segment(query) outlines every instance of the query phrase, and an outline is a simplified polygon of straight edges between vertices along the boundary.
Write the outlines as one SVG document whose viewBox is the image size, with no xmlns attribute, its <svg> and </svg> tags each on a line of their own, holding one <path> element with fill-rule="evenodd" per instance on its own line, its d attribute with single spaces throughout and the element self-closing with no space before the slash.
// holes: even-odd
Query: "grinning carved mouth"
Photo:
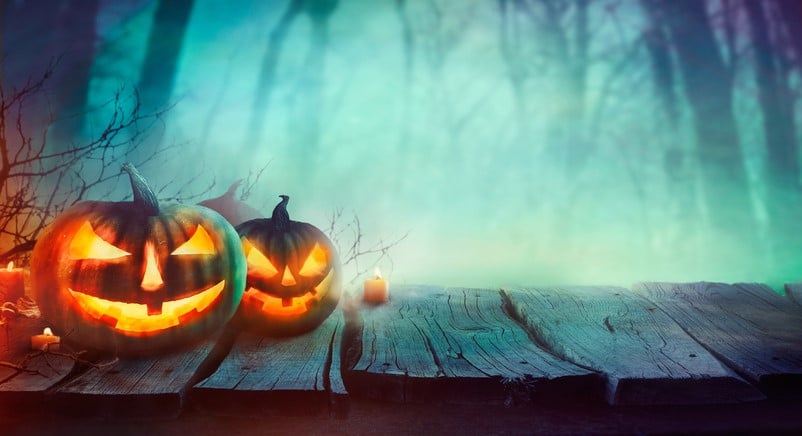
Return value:
<svg viewBox="0 0 802 436">
<path fill-rule="evenodd" d="M 275 316 L 295 316 L 300 315 L 306 312 L 320 300 L 319 289 L 325 290 L 329 288 L 331 280 L 333 279 L 334 269 L 331 269 L 325 278 L 314 288 L 302 296 L 291 298 L 286 298 L 274 297 L 259 290 L 252 287 L 248 288 L 243 297 L 243 300 L 262 308 L 261 311 L 268 315 Z"/>
<path fill-rule="evenodd" d="M 225 287 L 225 279 L 218 283 L 192 296 L 175 300 L 162 302 L 160 314 L 149 314 L 147 304 L 117 302 L 91 296 L 68 288 L 70 293 L 84 312 L 94 318 L 111 325 L 115 329 L 127 335 L 138 336 L 166 329 L 180 324 L 182 318 L 194 312 L 201 313 L 217 300 Z"/>
</svg>

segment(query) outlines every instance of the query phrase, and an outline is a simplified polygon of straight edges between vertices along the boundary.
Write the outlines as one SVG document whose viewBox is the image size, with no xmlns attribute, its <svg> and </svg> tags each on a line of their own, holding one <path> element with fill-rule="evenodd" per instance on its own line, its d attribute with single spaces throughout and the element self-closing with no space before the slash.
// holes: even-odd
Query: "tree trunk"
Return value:
<svg viewBox="0 0 802 436">
<path fill-rule="evenodd" d="M 301 70 L 299 80 L 299 90 L 291 103 L 291 124 L 294 135 L 292 139 L 293 155 L 297 160 L 296 164 L 298 168 L 303 168 L 312 173 L 317 173 L 313 167 L 318 163 L 317 150 L 321 140 L 323 121 L 323 115 L 325 107 L 324 87 L 326 59 L 329 45 L 329 32 L 328 27 L 329 21 L 338 6 L 339 0 L 306 0 L 306 13 L 311 23 L 311 30 L 310 47 Z"/>
<path fill-rule="evenodd" d="M 5 21 L 7 2 L 3 0 L 0 0 L 0 90 L 4 85 L 4 71 L 6 62 L 5 49 L 5 30 L 7 25 Z"/>
<path fill-rule="evenodd" d="M 784 21 L 786 32 L 795 54 L 796 66 L 802 72 L 802 2 L 795 0 L 775 0 L 778 6 Z"/>
<path fill-rule="evenodd" d="M 554 107 L 551 118 L 548 122 L 551 147 L 560 157 L 566 179 L 574 177 L 585 165 L 591 150 L 585 138 L 585 101 L 589 38 L 587 18 L 588 0 L 574 0 L 573 7 L 575 20 L 571 29 L 565 29 L 560 25 L 568 10 L 550 2 L 543 2 L 546 26 L 545 31 L 551 46 L 551 52 L 555 54 L 554 63 L 556 72 L 552 78 L 555 82 L 557 93 L 551 103 Z"/>
<path fill-rule="evenodd" d="M 254 97 L 251 116 L 246 139 L 246 145 L 259 143 L 261 138 L 272 95 L 274 89 L 275 73 L 283 46 L 288 34 L 290 27 L 303 7 L 304 0 L 289 0 L 289 4 L 279 21 L 270 33 L 266 51 L 263 59 L 258 82 Z"/>
<path fill-rule="evenodd" d="M 55 72 L 57 79 L 54 89 L 58 106 L 57 119 L 52 128 L 51 138 L 55 147 L 63 147 L 79 139 L 83 128 L 91 75 L 91 69 L 95 54 L 94 46 L 97 38 L 96 27 L 96 18 L 99 7 L 99 0 L 82 0 L 73 2 L 61 12 L 56 32 L 58 36 L 55 39 L 60 60 Z"/>
<path fill-rule="evenodd" d="M 670 51 L 669 37 L 660 17 L 655 15 L 655 10 L 649 6 L 649 0 L 642 0 L 641 3 L 649 16 L 650 26 L 645 32 L 645 43 L 649 56 L 655 92 L 659 99 L 670 127 L 676 128 L 678 121 L 678 110 L 675 89 L 674 65 Z"/>
<path fill-rule="evenodd" d="M 754 54 L 754 67 L 759 96 L 759 101 L 763 115 L 763 127 L 767 151 L 766 170 L 768 179 L 773 190 L 796 190 L 798 183 L 798 157 L 792 104 L 785 79 L 778 69 L 769 36 L 767 21 L 762 2 L 744 1 L 749 20 Z"/>
<path fill-rule="evenodd" d="M 587 11 L 589 4 L 589 0 L 575 0 L 576 16 L 574 46 L 574 55 L 571 60 L 571 77 L 572 83 L 571 87 L 576 106 L 576 115 L 580 118 L 584 118 L 587 81 L 588 51 L 590 39 L 588 25 L 588 15 Z"/>
<path fill-rule="evenodd" d="M 159 0 L 148 40 L 147 49 L 140 76 L 138 86 L 142 107 L 147 112 L 162 109 L 166 106 L 172 96 L 178 64 L 188 23 L 195 0 Z"/>
<path fill-rule="evenodd" d="M 704 196 L 710 222 L 715 229 L 746 236 L 755 224 L 753 209 L 749 194 L 749 188 L 732 110 L 731 80 L 718 49 L 705 9 L 705 3 L 697 0 L 660 0 L 649 4 L 659 7 L 673 45 L 684 85 L 684 93 L 692 109 L 699 160 L 701 165 Z"/>
<path fill-rule="evenodd" d="M 413 77 L 415 69 L 415 60 L 416 46 L 415 37 L 407 7 L 407 0 L 395 0 L 395 11 L 402 30 L 402 46 L 404 57 L 404 84 L 402 100 L 402 110 L 401 119 L 399 123 L 399 132 L 398 141 L 394 152 L 400 155 L 408 149 L 411 135 L 411 121 L 412 117 L 411 102 L 411 94 L 413 91 Z"/>
<path fill-rule="evenodd" d="M 515 20 L 516 11 L 511 9 L 509 0 L 498 0 L 498 11 L 500 16 L 499 25 L 499 50 L 509 84 L 514 104 L 515 122 L 516 133 L 514 143 L 514 148 L 526 142 L 528 128 L 531 123 L 527 116 L 527 100 L 524 95 L 524 86 L 526 78 L 527 59 L 521 53 L 521 33 Z"/>
</svg>

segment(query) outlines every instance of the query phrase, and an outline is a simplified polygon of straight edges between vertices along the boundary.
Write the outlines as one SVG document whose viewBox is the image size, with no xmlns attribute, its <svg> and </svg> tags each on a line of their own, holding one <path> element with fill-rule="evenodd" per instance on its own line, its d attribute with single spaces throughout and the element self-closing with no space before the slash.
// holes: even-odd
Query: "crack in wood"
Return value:
<svg viewBox="0 0 802 436">
<path fill-rule="evenodd" d="M 500 289 L 499 293 L 502 299 L 504 312 L 508 317 L 524 331 L 533 343 L 545 352 L 563 361 L 568 361 L 577 366 L 592 372 L 597 373 L 597 371 L 592 368 L 567 358 L 566 353 L 557 349 L 552 344 L 546 337 L 543 331 L 535 326 L 529 324 L 522 308 L 517 308 L 513 302 L 509 294 L 504 289 Z M 551 308 L 554 309 L 553 302 Z"/>
<path fill-rule="evenodd" d="M 604 319 L 604 324 L 607 329 L 610 333 L 615 333 L 615 330 L 610 321 L 609 316 L 606 316 Z"/>
</svg>

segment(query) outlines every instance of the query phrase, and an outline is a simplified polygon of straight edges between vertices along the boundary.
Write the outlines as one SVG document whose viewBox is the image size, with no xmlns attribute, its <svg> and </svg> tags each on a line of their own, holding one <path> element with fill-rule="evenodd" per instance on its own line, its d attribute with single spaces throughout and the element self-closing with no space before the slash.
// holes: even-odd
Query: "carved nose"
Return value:
<svg viewBox="0 0 802 436">
<path fill-rule="evenodd" d="M 141 288 L 145 291 L 152 292 L 156 291 L 162 288 L 164 284 L 159 268 L 157 258 L 155 247 L 150 241 L 145 246 L 146 267 L 141 284 Z"/>
<path fill-rule="evenodd" d="M 291 286 L 296 285 L 296 281 L 294 277 L 287 266 L 285 266 L 285 269 L 282 277 L 281 284 L 283 286 Z"/>
</svg>

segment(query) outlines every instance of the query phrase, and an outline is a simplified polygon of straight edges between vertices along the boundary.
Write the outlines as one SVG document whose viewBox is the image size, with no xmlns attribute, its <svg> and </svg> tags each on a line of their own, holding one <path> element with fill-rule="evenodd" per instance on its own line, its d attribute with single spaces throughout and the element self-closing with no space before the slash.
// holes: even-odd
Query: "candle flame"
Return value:
<svg viewBox="0 0 802 436">
<path fill-rule="evenodd" d="M 381 271 L 380 270 L 378 266 L 377 265 L 374 269 L 375 280 L 376 279 L 382 279 Z"/>
<path fill-rule="evenodd" d="M 44 329 L 43 334 L 47 336 L 53 336 L 53 332 L 52 332 L 51 328 L 47 327 L 45 328 Z"/>
<path fill-rule="evenodd" d="M 12 271 L 14 267 L 14 263 L 13 261 L 9 261 L 7 265 L 7 269 L 8 271 Z"/>
</svg>

